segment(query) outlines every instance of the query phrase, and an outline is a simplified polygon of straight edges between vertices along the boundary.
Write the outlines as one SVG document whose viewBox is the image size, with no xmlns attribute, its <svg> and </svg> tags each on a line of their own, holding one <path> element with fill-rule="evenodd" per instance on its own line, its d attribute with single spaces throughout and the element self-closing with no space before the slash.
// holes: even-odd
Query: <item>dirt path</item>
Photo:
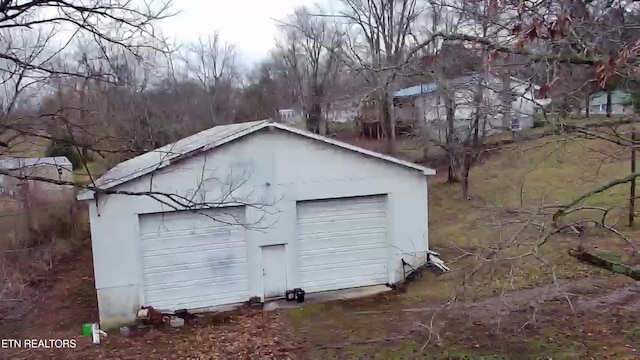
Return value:
<svg viewBox="0 0 640 360">
<path fill-rule="evenodd" d="M 550 285 L 512 291 L 505 291 L 504 294 L 472 302 L 456 302 L 450 305 L 434 305 L 423 307 L 407 308 L 398 310 L 366 311 L 358 311 L 357 314 L 364 315 L 396 311 L 411 312 L 427 312 L 445 308 L 449 311 L 457 311 L 478 313 L 478 309 L 490 309 L 500 312 L 516 311 L 524 307 L 534 308 L 545 302 L 563 300 L 571 302 L 574 309 L 586 311 L 605 306 L 627 306 L 630 310 L 635 309 L 640 310 L 640 285 L 636 284 L 623 285 L 628 283 L 624 278 L 614 282 L 608 275 L 596 278 L 592 277 L 579 279 L 571 282 L 565 281 Z"/>
<path fill-rule="evenodd" d="M 366 353 L 387 353 L 412 358 L 424 356 L 426 352 L 437 358 L 449 358 L 454 350 L 470 356 L 499 355 L 509 358 L 525 353 L 535 357 L 572 358 L 601 354 L 597 358 L 625 359 L 640 358 L 640 335 L 636 325 L 640 318 L 640 285 L 628 282 L 623 277 L 603 276 L 554 285 L 508 292 L 503 295 L 472 302 L 458 302 L 445 306 L 423 306 L 413 303 L 403 307 L 377 309 L 370 304 L 363 305 L 356 302 L 325 306 L 322 311 L 309 314 L 296 322 L 306 336 L 308 357 L 359 358 L 358 351 Z"/>
</svg>

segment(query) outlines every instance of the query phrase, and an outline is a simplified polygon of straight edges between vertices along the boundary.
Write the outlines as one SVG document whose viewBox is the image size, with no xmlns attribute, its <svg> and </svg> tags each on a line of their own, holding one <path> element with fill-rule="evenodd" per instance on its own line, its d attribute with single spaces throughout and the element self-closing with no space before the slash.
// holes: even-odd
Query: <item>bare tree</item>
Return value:
<svg viewBox="0 0 640 360">
<path fill-rule="evenodd" d="M 629 1 L 598 1 L 580 2 L 581 6 L 575 7 L 575 2 L 547 1 L 487 1 L 480 4 L 476 2 L 447 3 L 451 8 L 455 8 L 468 20 L 464 27 L 460 27 L 453 33 L 446 30 L 425 32 L 415 46 L 407 46 L 404 50 L 404 57 L 392 67 L 394 71 L 403 66 L 425 48 L 441 41 L 459 41 L 476 50 L 483 60 L 483 67 L 471 88 L 473 112 L 460 142 L 462 175 L 467 181 L 470 168 L 478 161 L 479 155 L 486 151 L 482 139 L 491 118 L 499 117 L 502 129 L 506 124 L 505 113 L 508 109 L 506 93 L 514 87 L 513 80 L 501 81 L 497 91 L 503 95 L 498 99 L 502 106 L 497 106 L 487 100 L 484 87 L 494 86 L 485 80 L 496 66 L 510 66 L 515 62 L 527 62 L 514 71 L 521 73 L 529 72 L 528 80 L 540 82 L 539 96 L 545 97 L 565 81 L 568 90 L 563 93 L 574 94 L 581 99 L 584 95 L 584 84 L 596 84 L 601 88 L 607 88 L 611 82 L 617 83 L 616 77 L 628 78 L 637 68 L 640 57 L 640 43 L 637 37 L 621 36 L 609 33 L 625 34 L 625 19 L 637 6 Z M 564 220 L 569 212 L 573 217 L 590 207 L 579 207 L 581 203 L 595 194 L 635 180 L 637 174 L 633 173 L 596 188 L 561 206 L 560 210 L 554 212 L 552 225 L 545 223 L 549 218 L 542 214 L 542 221 L 538 223 L 538 218 L 528 220 L 524 226 L 533 228 L 543 234 L 534 244 L 534 249 L 526 256 L 537 256 L 537 249 L 552 237 L 585 222 L 593 224 L 593 220 Z M 571 125 L 566 141 L 577 138 L 599 139 L 627 147 L 636 147 L 635 141 L 615 127 L 602 130 L 582 125 Z M 604 221 L 595 221 L 598 226 L 621 236 L 621 232 Z M 561 113 L 553 114 L 546 112 L 548 122 L 557 122 L 567 115 Z M 570 73 L 563 70 L 570 70 L 582 74 L 581 80 L 572 82 L 566 81 Z M 579 32 L 581 26 L 604 30 L 587 35 L 587 31 Z M 463 197 L 468 197 L 468 180 L 463 186 Z M 362 23 L 365 27 L 373 21 L 364 16 Z M 515 246 L 520 246 L 522 242 L 512 241 Z M 373 14 L 375 11 L 366 11 L 361 14 Z M 504 62 L 506 55 L 514 56 Z M 541 207 L 547 210 L 546 204 Z"/>
<path fill-rule="evenodd" d="M 40 120 L 56 118 L 55 112 L 43 117 L 24 116 L 24 111 L 16 117 L 16 105 L 29 98 L 32 104 L 30 110 L 34 110 L 45 97 L 54 93 L 61 84 L 86 79 L 101 82 L 116 81 L 124 75 L 117 66 L 96 68 L 86 66 L 94 60 L 86 57 L 69 62 L 69 54 L 82 43 L 93 42 L 101 52 L 108 47 L 119 53 L 139 59 L 149 49 L 161 51 L 166 48 L 162 40 L 155 35 L 152 23 L 169 15 L 169 3 L 153 3 L 136 5 L 123 1 L 95 1 L 90 4 L 78 4 L 55 0 L 19 2 L 5 1 L 0 4 L 0 35 L 3 45 L 0 55 L 0 70 L 5 88 L 3 113 L 0 117 L 0 132 L 2 137 L 14 141 L 29 135 L 50 137 L 55 135 L 46 135 Z M 4 148 L 10 150 L 13 141 L 5 141 Z"/>
<path fill-rule="evenodd" d="M 486 55 L 485 69 L 489 69 L 501 56 L 516 55 L 527 60 L 529 69 L 535 69 L 540 73 L 531 75 L 545 80 L 539 91 L 544 95 L 552 93 L 555 88 L 562 88 L 563 93 L 580 99 L 591 90 L 584 90 L 586 85 L 593 84 L 606 90 L 621 79 L 629 78 L 637 67 L 640 51 L 639 37 L 626 37 L 616 35 L 625 33 L 625 19 L 637 7 L 629 1 L 558 2 L 553 1 L 537 2 L 522 1 L 511 3 L 491 2 L 487 4 L 490 10 L 515 12 L 518 20 L 487 18 L 491 23 L 502 23 L 513 27 L 509 35 L 493 37 L 489 34 L 439 34 L 442 38 L 452 40 L 463 40 L 481 47 Z M 611 220 L 614 209 L 627 204 L 604 207 L 584 205 L 592 197 L 615 187 L 635 181 L 638 174 L 633 172 L 625 176 L 613 179 L 584 193 L 569 201 L 561 204 L 541 204 L 534 210 L 527 210 L 528 218 L 522 222 L 522 229 L 507 241 L 494 244 L 503 251 L 523 246 L 529 250 L 517 258 L 531 256 L 545 263 L 538 252 L 540 247 L 548 243 L 554 237 L 574 233 L 578 235 L 577 250 L 570 252 L 580 260 L 637 278 L 637 273 L 628 268 L 591 254 L 586 249 L 585 237 L 589 232 L 588 227 L 595 227 L 606 230 L 628 244 L 633 254 L 637 253 L 636 245 Z M 577 139 L 594 139 L 611 143 L 624 148 L 635 148 L 638 142 L 622 131 L 619 125 L 601 128 L 578 124 L 561 131 L 563 137 L 554 141 L 567 142 Z M 566 110 L 559 109 L 558 113 L 546 115 L 550 122 L 561 122 L 566 115 Z M 572 72 L 581 74 L 578 79 L 568 79 Z M 471 143 L 478 149 L 482 149 L 475 140 L 475 131 Z M 476 112 L 473 127 L 477 129 L 478 116 L 481 112 Z M 537 234 L 533 240 L 527 236 L 531 232 Z M 582 143 L 587 151 L 597 151 Z M 598 212 L 602 215 L 595 219 L 592 212 Z M 476 155 L 472 152 L 470 160 L 472 164 Z M 568 103 L 568 95 L 561 100 Z M 479 104 L 479 96 L 474 99 Z M 603 28 L 602 32 L 594 31 Z"/>
<path fill-rule="evenodd" d="M 232 96 L 232 89 L 238 80 L 238 70 L 236 66 L 236 54 L 234 46 L 222 41 L 218 33 L 214 33 L 211 37 L 201 38 L 196 42 L 188 46 L 185 52 L 181 55 L 181 59 L 184 64 L 184 80 L 193 79 L 202 87 L 208 112 L 207 116 L 211 124 L 230 123 L 234 117 L 233 111 L 230 107 Z"/>
<path fill-rule="evenodd" d="M 320 125 L 326 120 L 322 110 L 327 101 L 329 88 L 336 84 L 341 62 L 341 50 L 343 39 L 341 31 L 337 25 L 326 18 L 312 16 L 307 8 L 302 7 L 295 10 L 294 14 L 281 23 L 285 36 L 284 42 L 279 44 L 280 54 L 294 75 L 293 79 L 297 81 L 305 114 L 307 129 L 318 134 L 324 126 Z"/>
<path fill-rule="evenodd" d="M 346 20 L 347 26 L 348 41 L 347 62 L 352 68 L 365 73 L 372 87 L 378 114 L 378 121 L 384 125 L 388 141 L 387 146 L 390 153 L 396 153 L 396 122 L 392 108 L 392 87 L 400 72 L 400 68 L 407 63 L 407 54 L 412 55 L 408 47 L 415 43 L 414 31 L 419 18 L 422 12 L 422 8 L 417 0 L 386 1 L 382 0 L 341 0 L 343 7 L 338 16 Z"/>
</svg>

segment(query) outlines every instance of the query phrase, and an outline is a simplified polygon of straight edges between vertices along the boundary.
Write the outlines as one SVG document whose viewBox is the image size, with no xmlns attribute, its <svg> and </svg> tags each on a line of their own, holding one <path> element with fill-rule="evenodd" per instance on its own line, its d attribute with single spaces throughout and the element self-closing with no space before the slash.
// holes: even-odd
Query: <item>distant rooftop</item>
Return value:
<svg viewBox="0 0 640 360">
<path fill-rule="evenodd" d="M 425 83 L 407 88 L 398 91 L 394 93 L 394 97 L 410 97 L 419 95 L 426 94 L 433 92 L 437 90 L 437 82 L 432 82 L 430 83 Z M 454 86 L 463 85 L 472 81 L 477 78 L 478 74 L 474 74 L 453 79 L 448 83 Z"/>
<path fill-rule="evenodd" d="M 632 98 L 631 94 L 625 91 L 620 90 L 616 90 L 612 92 L 611 101 L 612 104 L 632 104 Z M 591 95 L 590 104 L 592 106 L 605 105 L 607 102 L 607 95 L 606 91 L 600 91 L 596 93 Z"/>
<path fill-rule="evenodd" d="M 46 157 L 24 158 L 4 158 L 0 159 L 0 168 L 8 170 L 13 170 L 22 168 L 42 166 L 54 166 L 71 169 L 72 168 L 72 164 L 67 157 L 62 156 L 60 157 Z"/>
<path fill-rule="evenodd" d="M 426 94 L 433 92 L 437 90 L 437 82 L 432 82 L 430 83 L 425 83 L 418 85 L 402 89 L 394 93 L 394 98 L 411 97 Z M 481 73 L 475 73 L 475 74 L 459 77 L 448 81 L 451 86 L 460 86 L 469 84 L 476 81 L 479 77 Z M 527 83 L 525 81 L 512 77 L 511 76 L 511 80 L 520 83 Z M 536 89 L 540 88 L 535 85 L 531 85 Z"/>
</svg>

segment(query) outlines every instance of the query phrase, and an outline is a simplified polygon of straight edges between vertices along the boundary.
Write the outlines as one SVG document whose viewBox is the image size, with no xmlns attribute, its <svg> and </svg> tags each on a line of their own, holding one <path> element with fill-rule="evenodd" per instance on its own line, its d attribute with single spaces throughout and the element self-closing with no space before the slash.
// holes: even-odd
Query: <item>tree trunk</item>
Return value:
<svg viewBox="0 0 640 360">
<path fill-rule="evenodd" d="M 438 89 L 438 94 L 435 105 L 437 109 L 440 109 L 440 98 L 444 102 L 445 106 L 446 134 L 445 139 L 445 148 L 447 153 L 448 165 L 448 172 L 447 183 L 456 183 L 460 181 L 456 173 L 456 152 L 455 115 L 455 102 L 454 95 L 447 82 L 441 62 L 436 62 L 436 73 Z M 438 121 L 441 118 L 438 110 Z"/>
<path fill-rule="evenodd" d="M 307 111 L 306 122 L 306 126 L 307 130 L 316 134 L 320 134 L 320 132 L 322 121 L 322 108 L 320 102 L 321 97 L 322 99 L 322 89 L 316 84 L 311 85 L 310 104 L 309 108 Z"/>
<path fill-rule="evenodd" d="M 501 106 L 502 118 L 502 123 L 503 131 L 510 131 L 511 129 L 512 108 L 511 103 L 512 103 L 511 88 L 511 79 L 508 70 L 504 70 L 502 76 Z"/>
<path fill-rule="evenodd" d="M 462 178 L 462 188 L 463 198 L 466 200 L 470 200 L 469 191 L 469 177 L 471 165 L 470 166 L 469 156 L 472 154 L 466 154 L 464 164 Z"/>
<path fill-rule="evenodd" d="M 327 102 L 325 110 L 321 117 L 320 125 L 319 134 L 325 136 L 329 134 L 329 119 L 328 119 L 330 112 L 330 104 L 328 103 Z"/>
<path fill-rule="evenodd" d="M 445 91 L 445 96 L 446 118 L 447 123 L 446 144 L 448 163 L 448 174 L 447 183 L 454 183 L 459 182 L 459 178 L 458 178 L 455 170 L 456 166 L 455 162 L 456 158 L 455 149 L 456 148 L 455 143 L 455 104 L 447 89 Z"/>
<path fill-rule="evenodd" d="M 448 174 L 447 183 L 456 183 L 460 181 L 456 173 L 455 168 L 456 170 L 455 161 L 455 155 L 453 154 L 448 154 Z"/>
<path fill-rule="evenodd" d="M 612 109 L 612 92 L 611 90 L 607 90 L 606 105 L 606 117 L 611 117 Z"/>
<path fill-rule="evenodd" d="M 392 155 L 396 154 L 397 151 L 396 146 L 396 132 L 395 121 L 390 104 L 389 99 L 389 93 L 384 92 L 381 97 L 382 104 L 381 109 L 381 125 L 383 124 L 387 137 L 387 152 Z"/>
<path fill-rule="evenodd" d="M 316 134 L 320 134 L 320 128 L 322 113 L 320 105 L 315 102 L 308 111 L 306 118 L 306 129 L 311 132 Z"/>
<path fill-rule="evenodd" d="M 463 199 L 470 200 L 469 191 L 469 180 L 470 170 L 479 156 L 480 146 L 480 121 L 484 119 L 483 98 L 483 90 L 482 86 L 483 76 L 480 76 L 477 86 L 474 92 L 474 101 L 475 113 L 470 131 L 473 133 L 468 134 L 467 139 L 464 143 L 463 167 L 462 170 L 463 175 L 462 186 Z M 485 124 L 486 119 L 483 123 L 483 129 Z"/>
<path fill-rule="evenodd" d="M 559 111 L 559 115 L 561 119 L 566 119 L 568 114 L 568 102 L 567 97 L 565 94 L 562 98 L 562 104 Z"/>
<path fill-rule="evenodd" d="M 590 115 L 590 94 L 587 94 L 586 98 L 585 99 L 585 117 L 589 117 Z"/>
</svg>

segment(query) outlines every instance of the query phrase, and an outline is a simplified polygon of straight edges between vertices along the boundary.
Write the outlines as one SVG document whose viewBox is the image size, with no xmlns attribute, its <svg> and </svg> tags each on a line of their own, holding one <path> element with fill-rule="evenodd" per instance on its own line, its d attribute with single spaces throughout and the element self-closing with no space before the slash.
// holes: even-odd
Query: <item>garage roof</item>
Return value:
<svg viewBox="0 0 640 360">
<path fill-rule="evenodd" d="M 435 175 L 435 170 L 406 161 L 368 150 L 326 137 L 268 120 L 263 120 L 236 124 L 216 126 L 162 147 L 125 161 L 115 166 L 94 182 L 94 186 L 102 190 L 106 190 L 165 167 L 199 151 L 204 152 L 250 134 L 266 128 L 279 129 L 359 153 L 420 171 L 426 175 Z M 93 191 L 85 190 L 78 195 L 79 200 L 93 199 Z"/>
</svg>

